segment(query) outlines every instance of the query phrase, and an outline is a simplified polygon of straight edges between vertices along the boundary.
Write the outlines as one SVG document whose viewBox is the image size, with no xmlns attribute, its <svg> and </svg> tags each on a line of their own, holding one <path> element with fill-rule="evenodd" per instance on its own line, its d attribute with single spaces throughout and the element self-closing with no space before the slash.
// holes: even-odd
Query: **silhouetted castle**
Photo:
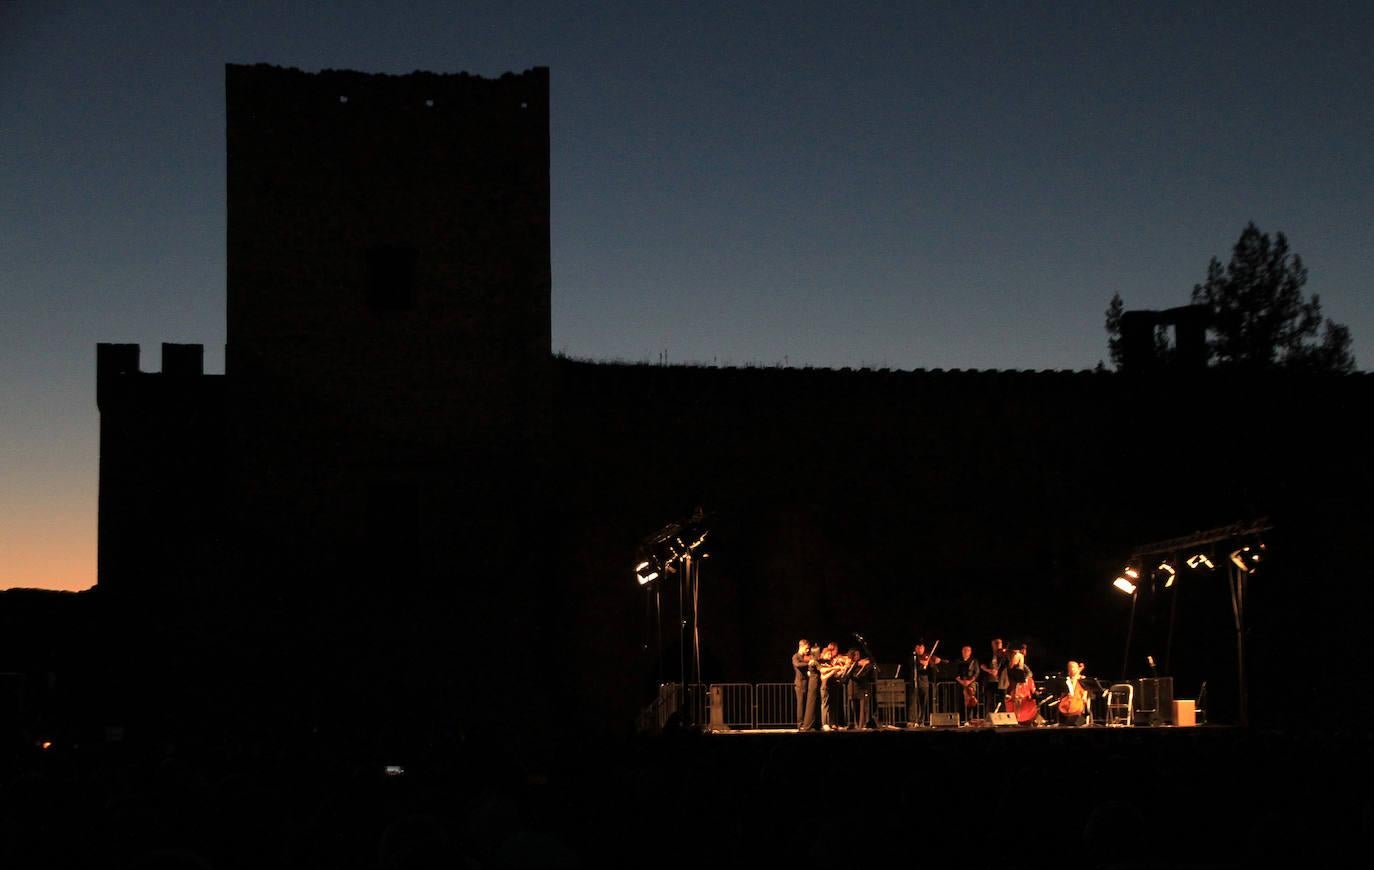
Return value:
<svg viewBox="0 0 1374 870">
<path fill-rule="evenodd" d="M 629 724 L 659 661 L 645 651 L 644 601 L 629 568 L 642 535 L 701 503 L 713 516 L 714 552 L 703 583 L 708 679 L 781 679 L 796 635 L 861 628 L 895 660 L 920 632 L 953 648 L 998 634 L 1032 633 L 1045 656 L 1118 656 L 1126 612 L 1106 584 L 1134 544 L 1268 513 L 1289 549 L 1307 554 L 1300 578 L 1315 588 L 1336 583 L 1349 551 L 1335 544 L 1353 525 L 1371 471 L 1357 422 L 1370 393 L 1368 377 L 1237 379 L 1191 366 L 1160 373 L 831 370 L 594 364 L 550 354 L 548 70 L 540 68 L 491 80 L 467 75 L 308 73 L 262 66 L 228 66 L 228 340 L 225 375 L 203 375 L 199 346 L 164 345 L 162 373 L 141 373 L 136 345 L 100 345 L 97 377 L 101 424 L 99 587 L 111 602 L 189 628 L 185 641 L 215 692 L 308 724 L 362 720 L 387 734 L 436 722 Z M 1232 637 L 1221 585 L 1194 595 L 1176 654 L 1180 679 L 1224 681 Z M 1315 598 L 1268 610 L 1261 590 L 1254 632 L 1261 666 L 1264 643 L 1325 617 Z M 1188 347 L 1203 335 L 1187 312 L 1130 320 L 1131 337 L 1172 322 Z"/>
</svg>

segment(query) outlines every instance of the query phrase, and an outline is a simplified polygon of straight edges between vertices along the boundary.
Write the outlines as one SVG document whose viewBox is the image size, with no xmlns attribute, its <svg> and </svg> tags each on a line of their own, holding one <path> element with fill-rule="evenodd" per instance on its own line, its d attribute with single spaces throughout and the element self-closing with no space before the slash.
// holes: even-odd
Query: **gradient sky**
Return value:
<svg viewBox="0 0 1374 870">
<path fill-rule="evenodd" d="M 979 368 L 1090 368 L 1106 355 L 1101 315 L 1114 290 L 1133 308 L 1182 305 L 1213 254 L 1224 256 L 1247 221 L 1285 233 L 1307 263 L 1327 315 L 1351 326 L 1362 368 L 1374 350 L 1374 4 L 909 3 L 752 3 L 172 2 L 68 3 L 55 0 L 0 0 L 0 585 L 79 589 L 94 583 L 98 437 L 93 352 L 96 341 L 143 342 L 145 370 L 158 370 L 160 341 L 205 343 L 208 371 L 222 371 L 225 330 L 224 62 L 405 73 L 416 69 L 493 75 L 541 64 L 552 68 L 553 349 L 581 357 L 801 365 Z"/>
</svg>

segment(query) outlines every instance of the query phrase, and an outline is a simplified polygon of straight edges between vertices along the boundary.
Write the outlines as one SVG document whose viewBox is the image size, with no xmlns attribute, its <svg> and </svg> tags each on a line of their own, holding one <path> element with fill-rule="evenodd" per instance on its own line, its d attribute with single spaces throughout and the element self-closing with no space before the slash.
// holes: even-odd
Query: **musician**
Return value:
<svg viewBox="0 0 1374 870">
<path fill-rule="evenodd" d="M 1029 698 L 1034 703 L 1035 688 L 1032 673 L 1025 661 L 1025 656 L 1022 651 L 1018 650 L 1011 655 L 1007 671 L 1009 687 L 1006 701 L 1007 709 L 1017 711 L 1021 702 Z M 1040 718 L 1038 710 L 1034 718 L 1020 723 L 1027 726 L 1034 724 L 1035 720 Z"/>
<path fill-rule="evenodd" d="M 1028 644 L 1023 641 L 1013 652 L 1019 652 L 1022 660 L 1022 666 L 1026 674 L 1027 680 L 1033 681 L 1033 674 L 1029 666 Z"/>
<path fill-rule="evenodd" d="M 806 699 L 803 718 L 800 730 L 805 731 L 818 730 L 817 709 L 819 698 L 820 675 L 819 660 L 820 649 L 814 646 L 808 649 L 806 679 Z"/>
<path fill-rule="evenodd" d="M 908 727 L 929 724 L 932 668 L 940 662 L 938 656 L 927 654 L 924 642 L 919 642 L 913 647 L 911 672 L 913 677 L 911 694 L 908 705 Z"/>
<path fill-rule="evenodd" d="M 850 649 L 849 656 L 853 662 L 848 675 L 850 690 L 848 700 L 850 714 L 850 728 L 877 728 L 875 716 L 874 706 L 876 698 L 876 670 L 869 658 L 861 657 L 859 649 Z"/>
<path fill-rule="evenodd" d="M 1076 727 L 1084 724 L 1086 711 L 1090 702 L 1088 692 L 1082 684 L 1082 663 L 1070 660 L 1067 664 L 1067 676 L 1064 682 L 1065 693 L 1059 704 L 1060 715 L 1059 724 L 1070 727 Z"/>
<path fill-rule="evenodd" d="M 798 643 L 798 647 L 792 658 L 792 664 L 794 671 L 794 692 L 796 699 L 796 714 L 797 728 L 801 729 L 804 718 L 807 684 L 808 654 L 810 647 L 808 639 L 800 639 Z"/>
<path fill-rule="evenodd" d="M 976 688 L 980 671 L 978 661 L 972 656 L 972 646 L 966 645 L 961 648 L 961 658 L 955 663 L 956 669 L 955 679 L 963 690 L 963 702 L 965 709 L 964 717 L 966 722 L 975 717 L 977 704 L 976 695 Z M 969 692 L 970 685 L 974 687 L 973 692 Z"/>
<path fill-rule="evenodd" d="M 835 672 L 832 678 L 832 690 L 835 694 L 835 702 L 831 708 L 833 716 L 832 729 L 847 729 L 853 724 L 853 717 L 849 710 L 849 700 L 852 692 L 850 676 L 856 666 L 857 658 L 848 652 L 834 656 Z"/>
<path fill-rule="evenodd" d="M 983 695 L 983 702 L 987 713 L 994 712 L 1004 700 L 1007 681 L 1005 672 L 1009 661 L 1009 656 L 1000 637 L 991 640 L 992 651 L 988 664 L 980 666 Z"/>
<path fill-rule="evenodd" d="M 818 668 L 820 683 L 819 689 L 821 713 L 821 731 L 832 731 L 830 696 L 831 682 L 840 669 L 834 661 L 838 655 L 838 645 L 831 641 L 820 651 L 818 659 Z"/>
</svg>

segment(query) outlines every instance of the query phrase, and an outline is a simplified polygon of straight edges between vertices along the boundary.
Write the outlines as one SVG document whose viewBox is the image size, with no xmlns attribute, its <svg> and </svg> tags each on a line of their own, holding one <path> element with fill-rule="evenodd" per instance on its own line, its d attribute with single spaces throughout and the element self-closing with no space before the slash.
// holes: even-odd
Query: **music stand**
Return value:
<svg viewBox="0 0 1374 870">
<path fill-rule="evenodd" d="M 1092 700 L 1096 698 L 1105 698 L 1108 690 L 1096 677 L 1080 676 L 1079 682 L 1089 694 L 1089 699 L 1087 705 L 1088 718 L 1090 722 L 1096 721 L 1092 713 Z"/>
</svg>

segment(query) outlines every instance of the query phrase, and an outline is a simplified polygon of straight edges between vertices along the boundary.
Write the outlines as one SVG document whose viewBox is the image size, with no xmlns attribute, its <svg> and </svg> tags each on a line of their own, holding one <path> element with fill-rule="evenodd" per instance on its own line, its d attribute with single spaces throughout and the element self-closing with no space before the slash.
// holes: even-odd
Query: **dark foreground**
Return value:
<svg viewBox="0 0 1374 870">
<path fill-rule="evenodd" d="M 948 866 L 1246 866 L 1276 857 L 1333 858 L 1369 840 L 1374 804 L 1363 784 L 1369 772 L 1369 734 L 1283 734 L 1222 728 L 1136 729 L 828 734 L 680 734 L 631 740 L 562 736 L 531 751 L 500 735 L 454 741 L 404 761 L 405 773 L 386 775 L 386 758 L 304 742 L 166 746 L 142 752 L 127 744 L 10 752 L 0 776 L 0 866 L 385 868 L 571 866 L 806 867 L 940 862 Z"/>
</svg>

